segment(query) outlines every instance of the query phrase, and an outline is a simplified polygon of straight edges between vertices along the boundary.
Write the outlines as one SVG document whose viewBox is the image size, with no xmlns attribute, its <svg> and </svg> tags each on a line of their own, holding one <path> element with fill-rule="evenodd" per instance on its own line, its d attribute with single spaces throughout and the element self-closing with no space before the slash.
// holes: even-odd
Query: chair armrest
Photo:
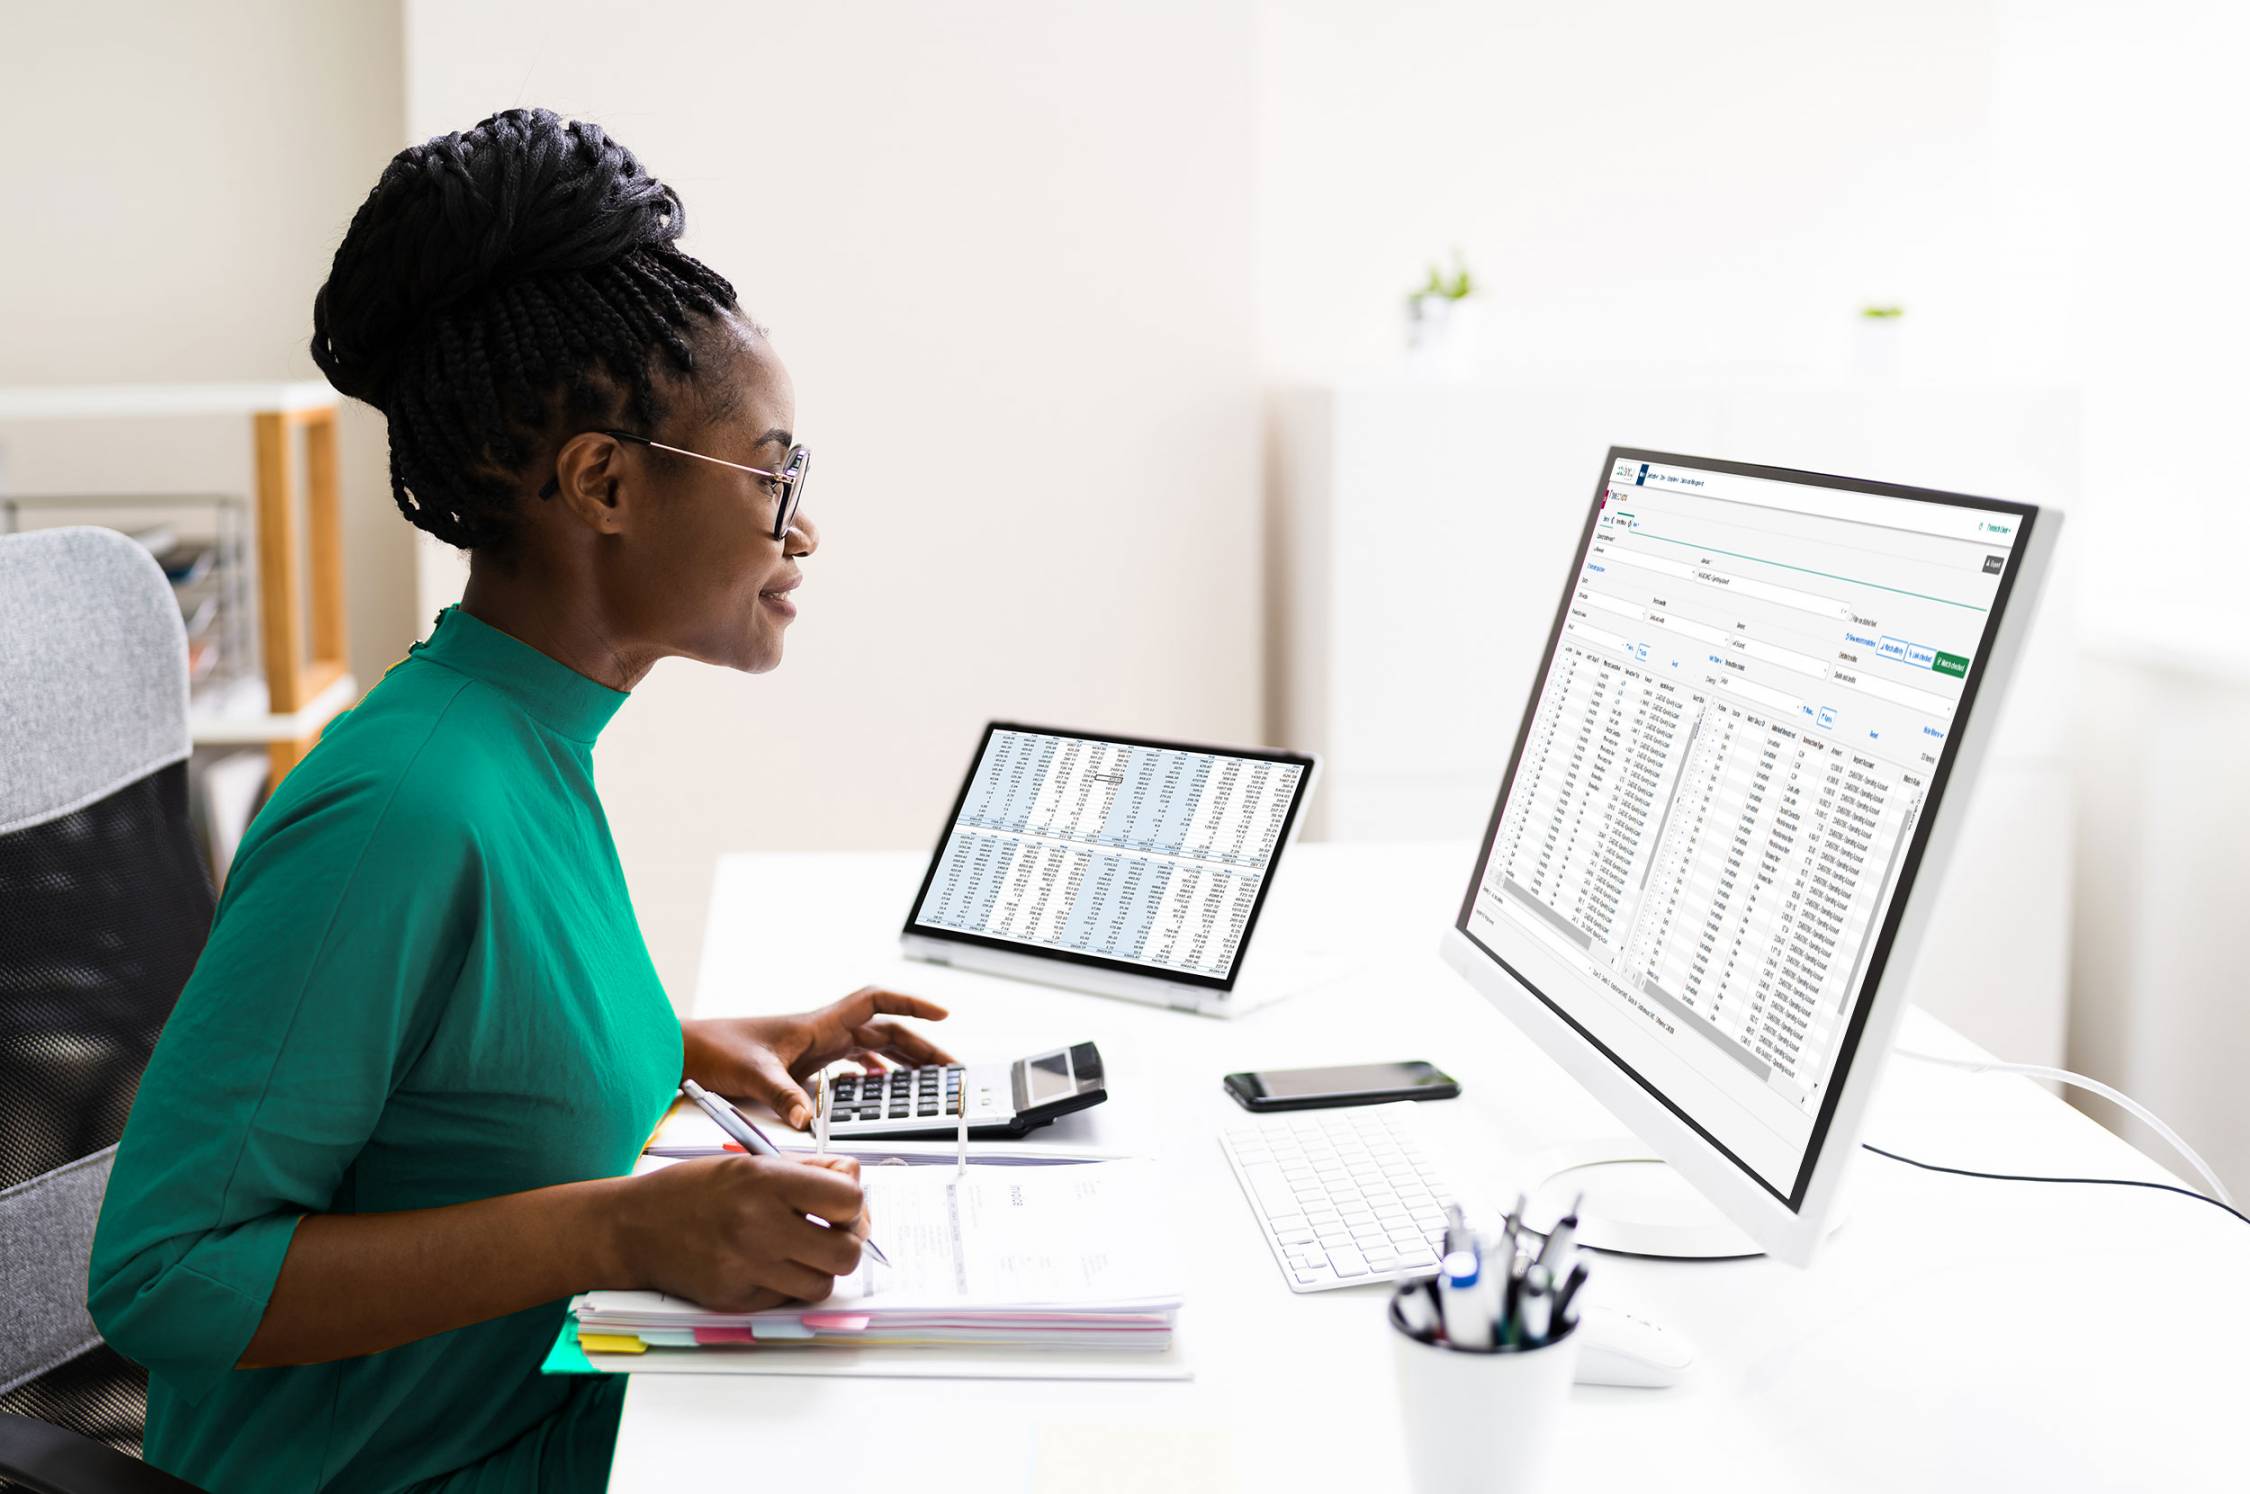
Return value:
<svg viewBox="0 0 2250 1494">
<path fill-rule="evenodd" d="M 48 1423 L 0 1412 L 0 1477 L 10 1478 L 41 1494 L 203 1494 L 197 1487 L 97 1442 Z"/>
</svg>

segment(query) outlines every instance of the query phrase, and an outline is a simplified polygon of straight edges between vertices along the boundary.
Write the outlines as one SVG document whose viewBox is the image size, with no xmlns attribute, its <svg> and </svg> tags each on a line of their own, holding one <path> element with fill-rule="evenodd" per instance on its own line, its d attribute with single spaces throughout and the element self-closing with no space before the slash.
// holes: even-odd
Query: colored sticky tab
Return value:
<svg viewBox="0 0 2250 1494">
<path fill-rule="evenodd" d="M 759 1339 L 760 1334 L 748 1326 L 738 1327 L 701 1327 L 694 1330 L 693 1335 L 695 1343 L 705 1345 L 734 1345 L 755 1344 Z"/>
<path fill-rule="evenodd" d="M 579 1333 L 578 1344 L 585 1353 L 639 1354 L 646 1351 L 647 1346 L 639 1337 L 609 1334 Z"/>
<path fill-rule="evenodd" d="M 803 1315 L 801 1321 L 806 1329 L 819 1331 L 854 1333 L 865 1331 L 870 1321 L 870 1316 L 865 1314 L 823 1313 L 809 1312 Z"/>
</svg>

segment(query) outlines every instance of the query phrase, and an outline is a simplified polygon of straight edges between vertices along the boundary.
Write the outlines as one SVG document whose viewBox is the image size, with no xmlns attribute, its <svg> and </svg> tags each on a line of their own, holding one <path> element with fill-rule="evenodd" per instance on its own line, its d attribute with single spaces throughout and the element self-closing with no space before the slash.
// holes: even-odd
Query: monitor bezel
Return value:
<svg viewBox="0 0 2250 1494">
<path fill-rule="evenodd" d="M 2015 586 L 2034 553 L 2043 510 L 2028 503 L 1779 467 L 1613 445 L 1604 460 L 1528 699 L 1452 931 L 1464 939 L 1634 1087 L 1791 1215 L 1803 1215 L 1893 955 L 1938 823 L 1945 815 L 1949 791 L 1966 744 L 1983 735 L 1975 708 L 1987 678 L 2010 662 L 2003 657 Z M 1963 690 L 1912 835 L 1901 860 L 1896 889 L 1877 932 L 1818 1114 L 1788 1191 L 1776 1187 L 1470 930 L 1470 921 L 1559 644 L 1616 467 L 1620 461 L 1647 463 L 2009 514 L 2021 521 L 1964 681 Z"/>
<path fill-rule="evenodd" d="M 1270 748 L 1218 746 L 1130 735 L 995 720 L 987 723 L 940 830 L 927 867 L 907 912 L 901 938 L 963 945 L 1105 971 L 1202 991 L 1232 993 L 1240 977 L 1277 871 L 1292 841 L 1319 764 L 1314 756 Z M 1101 743 L 1246 759 L 1299 767 L 1301 771 L 1226 976 L 1216 977 L 1133 961 L 919 924 L 915 919 L 942 864 L 946 848 L 994 733 L 1011 731 Z"/>
</svg>

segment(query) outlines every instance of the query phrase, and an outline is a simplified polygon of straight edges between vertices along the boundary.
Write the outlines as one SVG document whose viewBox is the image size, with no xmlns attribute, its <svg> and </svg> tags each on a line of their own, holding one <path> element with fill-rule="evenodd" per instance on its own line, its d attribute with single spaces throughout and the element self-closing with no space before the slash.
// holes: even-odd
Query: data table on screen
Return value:
<svg viewBox="0 0 2250 1494">
<path fill-rule="evenodd" d="M 1301 785 L 1301 765 L 1254 758 L 1026 731 L 995 730 L 985 746 L 915 918 L 916 925 L 1213 977 L 1228 976 Z"/>
</svg>

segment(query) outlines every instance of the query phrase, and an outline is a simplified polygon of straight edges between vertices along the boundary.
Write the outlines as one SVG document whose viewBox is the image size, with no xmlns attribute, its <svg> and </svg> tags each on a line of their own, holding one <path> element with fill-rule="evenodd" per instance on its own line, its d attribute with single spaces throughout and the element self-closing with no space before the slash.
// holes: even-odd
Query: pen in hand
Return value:
<svg viewBox="0 0 2250 1494">
<path fill-rule="evenodd" d="M 727 1135 L 752 1155 L 774 1157 L 782 1156 L 779 1150 L 760 1130 L 729 1103 L 711 1094 L 691 1079 L 685 1079 L 680 1086 L 681 1093 L 707 1115 Z M 871 1238 L 862 1240 L 863 1250 L 881 1265 L 891 1265 L 886 1255 Z M 825 1119 L 819 1124 L 824 1138 Z"/>
</svg>

